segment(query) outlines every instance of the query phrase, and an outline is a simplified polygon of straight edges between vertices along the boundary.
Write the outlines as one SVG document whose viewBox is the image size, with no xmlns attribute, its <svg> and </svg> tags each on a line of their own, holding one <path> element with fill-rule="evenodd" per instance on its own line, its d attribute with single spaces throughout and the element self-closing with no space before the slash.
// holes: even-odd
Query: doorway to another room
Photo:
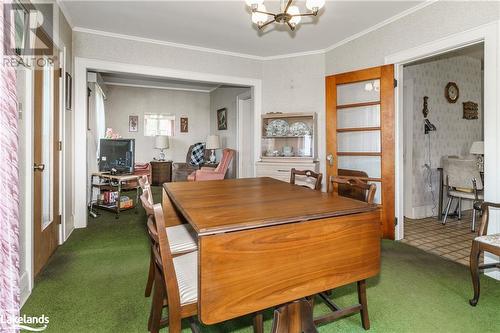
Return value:
<svg viewBox="0 0 500 333">
<path fill-rule="evenodd" d="M 484 43 L 480 43 L 406 64 L 403 68 L 404 85 L 403 90 L 403 134 L 404 185 L 404 237 L 403 242 L 448 259 L 465 265 L 469 265 L 470 245 L 480 222 L 480 211 L 472 209 L 475 202 L 477 209 L 484 198 L 483 192 L 484 138 Z"/>
</svg>

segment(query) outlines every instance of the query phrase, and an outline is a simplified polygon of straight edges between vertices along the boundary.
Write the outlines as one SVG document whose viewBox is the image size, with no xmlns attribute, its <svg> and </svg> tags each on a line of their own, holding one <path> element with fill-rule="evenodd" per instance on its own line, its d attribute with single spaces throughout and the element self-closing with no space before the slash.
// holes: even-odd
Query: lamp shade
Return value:
<svg viewBox="0 0 500 333">
<path fill-rule="evenodd" d="M 217 135 L 210 135 L 207 137 L 206 148 L 207 149 L 219 149 L 220 147 L 220 143 L 219 136 Z"/>
<path fill-rule="evenodd" d="M 169 141 L 168 136 L 162 135 L 157 135 L 155 139 L 155 148 L 158 149 L 168 149 L 169 147 Z"/>
<path fill-rule="evenodd" d="M 484 141 L 477 141 L 472 143 L 470 150 L 470 154 L 483 155 L 484 153 Z"/>
</svg>

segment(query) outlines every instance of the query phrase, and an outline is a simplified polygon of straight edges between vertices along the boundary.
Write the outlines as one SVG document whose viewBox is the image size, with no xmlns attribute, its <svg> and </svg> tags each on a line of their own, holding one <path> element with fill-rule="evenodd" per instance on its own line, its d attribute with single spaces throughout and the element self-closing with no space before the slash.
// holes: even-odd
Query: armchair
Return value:
<svg viewBox="0 0 500 333">
<path fill-rule="evenodd" d="M 200 169 L 200 166 L 191 165 L 190 162 L 191 155 L 194 145 L 191 145 L 187 153 L 185 162 L 176 162 L 172 164 L 172 182 L 186 181 L 189 175 L 194 172 Z M 204 154 L 205 160 L 209 160 L 210 152 L 206 149 Z"/>
<path fill-rule="evenodd" d="M 223 150 L 223 155 L 219 164 L 216 168 L 206 167 L 202 167 L 202 168 L 191 173 L 188 177 L 188 181 L 199 181 L 216 180 L 220 180 L 224 179 L 228 169 L 234 157 L 235 151 L 227 148 Z"/>
</svg>

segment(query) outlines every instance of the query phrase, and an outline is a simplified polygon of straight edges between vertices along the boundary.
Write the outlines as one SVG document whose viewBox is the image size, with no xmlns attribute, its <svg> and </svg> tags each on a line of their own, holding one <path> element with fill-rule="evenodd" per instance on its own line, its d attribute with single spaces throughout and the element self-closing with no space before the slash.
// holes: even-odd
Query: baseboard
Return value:
<svg viewBox="0 0 500 333">
<path fill-rule="evenodd" d="M 29 277 L 26 271 L 21 274 L 20 279 L 20 295 L 21 307 L 23 306 L 29 297 L 31 293 Z"/>
<path fill-rule="evenodd" d="M 438 206 L 435 207 L 432 205 L 425 205 L 423 206 L 413 207 L 410 212 L 410 214 L 405 214 L 405 216 L 411 219 L 421 219 L 430 217 L 437 216 L 438 210 Z M 472 209 L 472 201 L 468 200 L 462 200 L 462 211 L 464 211 Z M 452 205 L 451 210 L 455 209 L 457 203 L 456 198 Z M 444 200 L 443 205 L 446 205 L 446 200 Z M 433 213 L 433 208 L 434 208 L 434 212 Z"/>
<path fill-rule="evenodd" d="M 500 280 L 500 269 L 493 268 L 485 271 L 485 275 L 497 280 Z M 484 262 L 485 264 L 490 263 L 497 262 L 499 261 L 499 257 L 494 255 L 490 253 L 485 253 L 485 257 Z"/>
<path fill-rule="evenodd" d="M 421 219 L 431 217 L 433 216 L 433 205 L 425 205 L 427 206 L 423 206 L 413 207 L 409 215 L 405 216 L 412 219 Z M 435 213 L 437 214 L 437 209 L 435 209 Z"/>
</svg>

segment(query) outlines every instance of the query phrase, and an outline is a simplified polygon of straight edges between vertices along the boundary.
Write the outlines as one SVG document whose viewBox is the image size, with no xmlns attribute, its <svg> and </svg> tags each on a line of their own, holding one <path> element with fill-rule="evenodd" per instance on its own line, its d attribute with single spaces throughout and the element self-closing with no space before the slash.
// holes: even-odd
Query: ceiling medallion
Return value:
<svg viewBox="0 0 500 333">
<path fill-rule="evenodd" d="M 306 8 L 311 11 L 307 13 L 301 13 L 298 7 L 292 4 L 293 0 L 281 0 L 281 12 L 275 14 L 267 11 L 263 0 L 246 0 L 247 5 L 251 7 L 252 13 L 252 22 L 257 25 L 260 30 L 274 22 L 281 24 L 287 24 L 290 29 L 294 31 L 303 16 L 316 16 L 318 12 L 325 4 L 325 0 L 306 0 Z"/>
</svg>

